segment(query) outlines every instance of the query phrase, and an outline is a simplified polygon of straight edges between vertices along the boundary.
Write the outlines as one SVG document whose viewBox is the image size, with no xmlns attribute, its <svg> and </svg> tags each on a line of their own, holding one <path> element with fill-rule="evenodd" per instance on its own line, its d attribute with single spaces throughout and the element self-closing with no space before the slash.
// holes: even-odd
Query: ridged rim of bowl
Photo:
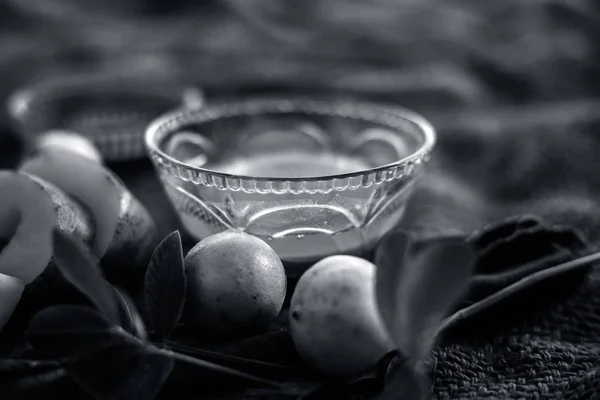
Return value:
<svg viewBox="0 0 600 400">
<path fill-rule="evenodd" d="M 42 79 L 14 91 L 8 98 L 6 104 L 7 113 L 14 126 L 32 147 L 37 135 L 46 131 L 70 129 L 64 124 L 65 119 L 77 115 L 77 111 L 66 111 L 60 116 L 56 124 L 48 124 L 46 120 L 48 113 L 47 107 L 62 103 L 69 98 L 75 98 L 84 103 L 88 101 L 93 107 L 96 96 L 110 97 L 131 96 L 135 98 L 148 98 L 165 105 L 164 112 L 179 108 L 182 104 L 184 90 L 190 87 L 183 83 L 160 74 L 151 74 L 134 77 L 125 75 L 76 72 L 68 75 L 62 74 Z M 105 160 L 109 162 L 139 159 L 145 157 L 144 135 L 147 124 L 154 118 L 158 117 L 160 113 L 148 112 L 144 116 L 144 108 L 140 106 L 138 116 L 126 109 L 124 115 L 128 115 L 124 123 L 125 129 L 115 130 L 108 133 L 75 132 L 85 136 L 95 144 Z M 134 121 L 140 127 L 134 131 L 127 130 Z M 98 115 L 103 119 L 106 115 L 101 109 Z M 138 106 L 134 102 L 132 107 Z M 117 112 L 120 108 L 114 107 Z"/>
<path fill-rule="evenodd" d="M 112 92 L 117 93 L 124 93 L 142 96 L 152 96 L 166 101 L 177 99 L 187 86 L 174 80 L 165 79 L 163 75 L 138 77 L 114 75 L 106 75 L 90 73 L 75 73 L 70 75 L 50 77 L 17 89 L 8 97 L 6 105 L 9 116 L 15 121 L 25 126 L 31 125 L 28 120 L 37 113 L 36 106 L 59 100 L 65 97 L 76 95 L 93 97 L 95 92 L 104 94 Z"/>
<path fill-rule="evenodd" d="M 296 187 L 301 191 L 321 192 L 328 189 L 343 189 L 370 185 L 399 178 L 411 174 L 414 166 L 426 162 L 436 142 L 436 134 L 434 128 L 425 118 L 414 112 L 399 106 L 389 105 L 366 101 L 332 100 L 323 100 L 300 97 L 281 98 L 277 97 L 254 97 L 241 100 L 216 102 L 199 109 L 174 111 L 157 118 L 148 126 L 145 136 L 146 148 L 153 162 L 166 167 L 169 173 L 183 180 L 210 186 L 214 185 L 222 189 L 245 190 L 243 182 L 278 183 L 277 187 L 263 188 L 264 192 L 294 191 L 291 186 L 285 187 L 285 183 L 306 183 L 319 184 L 313 189 Z M 235 175 L 187 164 L 170 156 L 161 150 L 158 145 L 166 134 L 190 124 L 198 124 L 233 116 L 284 113 L 297 112 L 375 122 L 411 134 L 414 130 L 421 135 L 422 143 L 419 148 L 408 156 L 397 161 L 373 168 L 354 171 L 349 173 L 307 177 L 262 177 L 247 175 Z M 408 123 L 413 129 L 405 129 Z M 325 188 L 319 187 L 325 182 Z M 328 182 L 334 183 L 330 188 Z"/>
</svg>

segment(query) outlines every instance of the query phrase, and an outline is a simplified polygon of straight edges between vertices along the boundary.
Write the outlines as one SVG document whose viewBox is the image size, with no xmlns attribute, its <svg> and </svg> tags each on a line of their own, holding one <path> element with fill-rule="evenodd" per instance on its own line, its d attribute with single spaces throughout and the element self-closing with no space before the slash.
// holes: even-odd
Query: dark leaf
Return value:
<svg viewBox="0 0 600 400">
<path fill-rule="evenodd" d="M 393 339 L 400 351 L 415 363 L 420 362 L 431 349 L 440 323 L 465 292 L 472 272 L 474 256 L 470 246 L 460 236 L 445 236 L 429 239 L 415 240 L 405 233 L 397 231 L 384 238 L 376 250 L 375 261 L 377 266 L 376 285 L 377 302 L 384 321 Z"/>
<path fill-rule="evenodd" d="M 117 343 L 88 355 L 66 363 L 64 367 L 78 384 L 97 399 L 107 399 L 132 400 L 145 399 L 150 400 L 155 399 L 162 388 L 165 381 L 171 373 L 174 363 L 172 359 L 152 351 L 152 347 L 147 347 L 130 340 Z"/>
<path fill-rule="evenodd" d="M 59 269 L 66 279 L 91 300 L 111 323 L 118 323 L 119 319 L 117 304 L 112 290 L 109 285 L 105 280 L 99 267 L 98 261 L 94 257 L 83 245 L 73 240 L 56 229 L 53 236 L 54 244 L 54 256 Z"/>
<path fill-rule="evenodd" d="M 102 315 L 89 307 L 69 305 L 62 305 L 48 308 L 41 311 L 33 317 L 26 332 L 27 339 L 36 350 L 55 359 L 66 359 L 78 357 L 126 340 L 128 335 L 120 327 L 113 325 Z"/>
<path fill-rule="evenodd" d="M 370 370 L 364 373 L 354 376 L 341 379 L 333 379 L 318 386 L 313 390 L 299 398 L 303 400 L 323 400 L 337 398 L 351 398 L 355 397 L 364 398 L 370 398 L 383 389 L 388 369 L 391 363 L 396 362 L 395 360 L 407 360 L 397 351 L 392 351 L 387 354 Z"/>
<path fill-rule="evenodd" d="M 51 372 L 55 372 L 60 369 L 60 365 L 57 362 L 49 360 L 38 360 L 16 359 L 2 359 L 0 362 L 0 387 L 19 379 L 26 378 L 34 373 L 37 374 L 45 374 Z"/>
<path fill-rule="evenodd" d="M 142 318 L 133 301 L 123 290 L 113 286 L 114 291 L 119 305 L 120 325 L 124 330 L 143 340 L 147 340 L 147 333 L 145 325 Z"/>
<path fill-rule="evenodd" d="M 536 272 L 519 281 L 518 281 L 483 299 L 459 310 L 444 320 L 440 327 L 440 332 L 457 325 L 462 322 L 467 321 L 480 314 L 489 313 L 492 307 L 497 307 L 507 301 L 515 298 L 515 296 L 525 293 L 529 289 L 549 279 L 581 269 L 585 269 L 594 264 L 600 262 L 600 253 L 594 253 L 559 265 Z M 498 313 L 493 313 L 493 319 L 498 318 Z M 519 312 L 518 308 L 510 308 L 515 312 Z M 523 301 L 518 305 L 522 307 Z M 526 297 L 530 300 L 530 295 Z"/>
<path fill-rule="evenodd" d="M 19 398 L 23 399 L 46 398 L 71 398 L 86 399 L 85 395 L 69 377 L 66 372 L 57 362 L 44 360 L 43 361 L 20 359 L 6 359 L 0 361 L 0 398 L 5 399 L 15 399 Z"/>
<path fill-rule="evenodd" d="M 147 271 L 145 281 L 145 299 L 152 328 L 159 339 L 168 338 L 180 318 L 186 296 L 186 285 L 182 245 L 179 232 L 175 231 L 168 236 L 159 244 L 154 252 Z"/>
<path fill-rule="evenodd" d="M 583 262 L 569 263 L 592 253 L 593 249 L 577 230 L 556 226 L 549 226 L 537 218 L 528 216 L 518 216 L 488 227 L 472 235 L 469 239 L 477 255 L 474 274 L 471 279 L 468 293 L 460 304 L 454 309 L 455 313 L 445 321 L 442 328 L 459 327 L 467 331 L 476 324 L 480 332 L 483 326 L 492 333 L 497 326 L 505 326 L 513 320 L 523 319 L 539 308 L 546 307 L 559 300 L 580 286 L 590 270 L 594 259 L 583 258 Z"/>
<path fill-rule="evenodd" d="M 416 368 L 401 357 L 397 357 L 389 361 L 385 374 L 385 383 L 383 389 L 374 399 L 379 400 L 424 400 L 428 398 L 430 394 L 427 377 L 420 366 Z"/>
<path fill-rule="evenodd" d="M 0 353 L 1 354 L 5 354 L 5 357 L 9 359 L 23 359 L 34 360 L 39 358 L 39 353 L 23 338 L 23 329 L 20 333 L 19 338 L 12 338 L 9 336 L 2 333 L 2 345 L 8 345 L 3 347 L 7 349 L 12 349 L 8 352 L 4 351 Z"/>
<path fill-rule="evenodd" d="M 474 274 L 471 280 L 468 294 L 465 299 L 466 303 L 472 303 L 480 300 L 534 273 L 557 265 L 592 252 L 592 248 L 577 231 L 563 227 L 548 226 L 538 219 L 530 216 L 521 216 L 511 218 L 501 223 L 492 225 L 473 235 L 469 238 L 477 255 Z M 578 270 L 568 276 L 561 276 L 560 287 L 571 286 L 579 284 L 586 271 Z M 554 292 L 552 282 L 548 282 L 546 288 Z M 541 291 L 536 296 L 542 295 Z"/>
<path fill-rule="evenodd" d="M 34 347 L 43 353 L 59 359 L 68 359 L 61 365 L 77 383 L 97 399 L 154 399 L 172 370 L 173 361 L 169 358 L 157 353 L 154 349 L 130 335 L 118 326 L 113 325 L 103 316 L 93 309 L 80 306 L 69 306 L 65 305 L 46 309 L 36 315 L 32 321 L 27 332 L 27 337 Z"/>
<path fill-rule="evenodd" d="M 504 272 L 518 266 L 529 264 L 547 256 L 557 253 L 563 254 L 574 258 L 590 251 L 590 246 L 578 231 L 559 226 L 550 226 L 535 217 L 525 215 L 510 218 L 500 223 L 491 225 L 474 234 L 468 240 L 472 243 L 478 258 L 475 268 L 475 274 L 484 275 L 491 275 Z"/>
</svg>

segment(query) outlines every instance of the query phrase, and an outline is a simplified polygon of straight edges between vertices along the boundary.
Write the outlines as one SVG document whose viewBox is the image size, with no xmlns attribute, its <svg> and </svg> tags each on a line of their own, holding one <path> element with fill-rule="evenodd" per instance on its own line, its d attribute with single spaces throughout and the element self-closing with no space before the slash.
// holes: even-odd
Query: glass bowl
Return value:
<svg viewBox="0 0 600 400">
<path fill-rule="evenodd" d="M 422 117 L 403 108 L 366 102 L 301 98 L 257 98 L 215 102 L 203 108 L 173 112 L 154 121 L 146 130 L 146 147 L 158 175 L 186 230 L 198 240 L 227 229 L 237 229 L 263 239 L 276 251 L 290 272 L 299 272 L 309 264 L 332 254 L 361 255 L 373 248 L 379 239 L 399 222 L 415 181 L 435 144 L 434 128 Z"/>
<path fill-rule="evenodd" d="M 33 145 L 37 134 L 52 130 L 65 130 L 81 134 L 92 141 L 107 162 L 132 160 L 145 157 L 144 136 L 145 129 L 152 120 L 169 111 L 188 105 L 184 96 L 194 89 L 170 79 L 144 75 L 134 76 L 119 76 L 96 73 L 74 73 L 63 76 L 54 76 L 15 91 L 8 100 L 8 113 L 16 129 L 25 138 L 28 145 Z"/>
</svg>

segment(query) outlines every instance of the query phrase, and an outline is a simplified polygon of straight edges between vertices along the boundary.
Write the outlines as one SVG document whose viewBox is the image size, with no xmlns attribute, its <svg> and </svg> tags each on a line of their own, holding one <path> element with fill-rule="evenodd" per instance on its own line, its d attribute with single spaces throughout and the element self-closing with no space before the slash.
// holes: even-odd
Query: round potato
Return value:
<svg viewBox="0 0 600 400">
<path fill-rule="evenodd" d="M 40 177 L 58 187 L 85 206 L 94 224 L 94 239 L 91 245 L 94 254 L 101 259 L 107 279 L 127 288 L 139 287 L 158 238 L 156 226 L 153 219 L 147 210 L 112 171 L 95 161 L 66 149 L 52 148 L 24 162 L 20 170 Z"/>
<path fill-rule="evenodd" d="M 281 261 L 273 249 L 265 242 L 253 236 L 237 231 L 226 231 L 211 236 L 199 242 L 185 257 L 185 265 L 188 285 L 185 317 L 188 324 L 201 330 L 228 336 L 259 331 L 267 326 L 280 312 L 285 298 L 287 281 L 284 268 Z"/>
<path fill-rule="evenodd" d="M 374 290 L 375 286 L 375 265 L 366 260 L 357 257 L 344 255 L 334 255 L 321 260 L 306 271 L 299 280 L 291 300 L 290 311 L 290 331 L 298 353 L 308 364 L 323 372 L 343 375 L 363 372 L 377 363 L 387 352 L 391 351 L 394 347 L 377 308 Z"/>
<path fill-rule="evenodd" d="M 81 205 L 55 186 L 38 177 L 23 172 L 7 171 L 0 171 L 0 248 L 0 280 L 7 284 L 8 289 L 0 289 L 6 292 L 11 289 L 10 293 L 0 299 L 0 307 L 6 301 L 6 310 L 16 307 L 18 316 L 11 325 L 24 327 L 32 315 L 40 309 L 48 306 L 81 298 L 79 292 L 63 278 L 57 267 L 53 255 L 52 235 L 55 229 L 89 246 L 93 240 L 94 225 Z M 24 289 L 17 300 L 14 294 L 14 281 L 23 283 Z M 5 317 L 9 311 L 0 311 Z M 13 306 L 12 300 L 18 301 Z"/>
</svg>

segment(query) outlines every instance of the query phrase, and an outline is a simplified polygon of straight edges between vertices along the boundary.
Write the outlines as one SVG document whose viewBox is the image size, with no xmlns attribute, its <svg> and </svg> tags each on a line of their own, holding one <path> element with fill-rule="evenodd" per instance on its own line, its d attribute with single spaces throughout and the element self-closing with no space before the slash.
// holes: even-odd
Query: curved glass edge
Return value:
<svg viewBox="0 0 600 400">
<path fill-rule="evenodd" d="M 272 194 L 283 194 L 287 193 L 298 194 L 304 193 L 313 194 L 326 194 L 335 191 L 355 190 L 413 176 L 424 163 L 428 161 L 428 154 L 419 158 L 410 160 L 405 163 L 375 170 L 368 173 L 360 173 L 344 176 L 296 178 L 281 178 L 273 179 L 258 177 L 239 176 L 202 171 L 197 168 L 189 168 L 184 164 L 175 163 L 156 152 L 150 151 L 150 158 L 157 169 L 162 173 L 166 173 L 177 179 L 199 185 L 214 187 L 220 190 L 239 191 L 249 193 Z"/>
<path fill-rule="evenodd" d="M 436 141 L 436 135 L 433 127 L 420 115 L 400 107 L 367 102 L 332 101 L 328 102 L 308 99 L 253 98 L 241 101 L 210 105 L 205 108 L 172 112 L 153 121 L 146 130 L 145 143 L 148 154 L 157 169 L 178 179 L 200 185 L 213 186 L 222 190 L 242 191 L 250 193 L 328 193 L 334 190 L 340 191 L 356 189 L 411 176 L 429 159 Z M 233 175 L 187 164 L 168 155 L 159 148 L 159 144 L 166 135 L 173 131 L 190 124 L 206 122 L 225 117 L 254 113 L 262 113 L 311 112 L 316 114 L 358 119 L 380 123 L 413 135 L 420 135 L 418 139 L 422 144 L 417 150 L 408 156 L 393 163 L 366 170 L 360 170 L 345 174 L 295 178 L 276 177 L 278 178 Z M 406 129 L 407 124 L 411 125 L 412 129 Z M 335 108 L 335 113 L 330 111 Z"/>
<path fill-rule="evenodd" d="M 136 79 L 130 77 L 87 74 L 83 73 L 65 76 L 52 79 L 40 80 L 28 86 L 17 89 L 9 95 L 6 101 L 6 109 L 10 118 L 23 124 L 27 124 L 32 112 L 35 112 L 37 107 L 67 96 L 84 95 L 92 88 L 96 91 L 99 87 L 107 91 L 128 92 L 134 94 L 154 96 L 166 100 L 179 100 L 184 90 L 187 86 L 177 81 L 154 76 L 140 77 Z M 156 85 L 156 81 L 169 84 Z"/>
</svg>

